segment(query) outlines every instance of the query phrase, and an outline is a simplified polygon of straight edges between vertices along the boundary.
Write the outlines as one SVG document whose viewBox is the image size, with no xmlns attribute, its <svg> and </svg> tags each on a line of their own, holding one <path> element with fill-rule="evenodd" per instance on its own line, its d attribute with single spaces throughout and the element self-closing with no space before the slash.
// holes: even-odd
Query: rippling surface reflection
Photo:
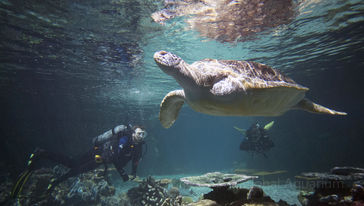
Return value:
<svg viewBox="0 0 364 206">
<path fill-rule="evenodd" d="M 187 16 L 187 22 L 191 28 L 197 30 L 202 36 L 214 39 L 221 42 L 230 42 L 245 41 L 249 39 L 254 39 L 254 35 L 263 31 L 281 26 L 288 23 L 292 20 L 299 9 L 294 9 L 300 7 L 300 3 L 295 3 L 291 0 L 202 0 L 198 1 L 184 0 L 164 0 L 165 8 L 152 14 L 152 17 L 154 21 L 162 24 L 169 19 L 173 18 L 176 16 Z"/>
<path fill-rule="evenodd" d="M 126 110 L 142 111 L 152 109 L 151 116 L 156 117 L 160 101 L 167 92 L 178 87 L 173 79 L 163 74 L 154 63 L 152 56 L 154 52 L 162 49 L 174 52 L 190 63 L 205 58 L 248 60 L 254 60 L 277 68 L 290 75 L 310 76 L 325 70 L 330 70 L 332 61 L 358 61 L 359 66 L 364 64 L 357 56 L 363 54 L 364 3 L 359 0 L 334 0 L 330 1 L 320 0 L 294 1 L 301 6 L 296 8 L 294 19 L 277 29 L 272 29 L 256 35 L 253 39 L 244 42 L 224 43 L 201 36 L 201 33 L 192 29 L 186 29 L 186 17 L 172 18 L 163 25 L 154 22 L 151 17 L 152 13 L 163 9 L 165 2 L 153 0 L 143 1 L 113 0 L 83 1 L 17 1 L 0 0 L 1 39 L 0 52 L 0 91 L 2 96 L 32 95 L 65 99 L 97 105 L 98 109 L 112 112 Z M 149 118 L 147 113 L 140 112 L 142 118 Z"/>
</svg>

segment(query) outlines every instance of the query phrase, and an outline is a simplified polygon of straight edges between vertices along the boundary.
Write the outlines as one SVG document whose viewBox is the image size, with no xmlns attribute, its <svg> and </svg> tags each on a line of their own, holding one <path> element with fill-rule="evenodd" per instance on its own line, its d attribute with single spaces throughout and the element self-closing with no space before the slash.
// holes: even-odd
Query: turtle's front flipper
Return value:
<svg viewBox="0 0 364 206">
<path fill-rule="evenodd" d="M 315 103 L 307 99 L 303 99 L 297 104 L 295 108 L 297 109 L 301 109 L 309 112 L 322 114 L 339 115 L 347 115 L 347 113 L 343 112 L 335 111 Z"/>
<path fill-rule="evenodd" d="M 160 107 L 160 111 L 159 118 L 161 123 L 164 128 L 168 128 L 171 127 L 177 118 L 180 110 L 183 104 L 184 104 L 185 98 L 184 91 L 182 90 L 176 90 L 169 92 L 164 98 L 161 103 Z"/>
</svg>

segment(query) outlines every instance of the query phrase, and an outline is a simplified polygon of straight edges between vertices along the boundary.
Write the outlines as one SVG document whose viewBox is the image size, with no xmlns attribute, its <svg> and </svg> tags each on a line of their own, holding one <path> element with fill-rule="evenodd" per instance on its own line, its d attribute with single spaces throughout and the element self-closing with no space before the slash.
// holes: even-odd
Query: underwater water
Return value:
<svg viewBox="0 0 364 206">
<path fill-rule="evenodd" d="M 0 116 L 1 124 L 0 165 L 2 177 L 10 174 L 14 179 L 25 167 L 29 154 L 37 147 L 74 156 L 87 151 L 92 145 L 92 138 L 120 124 L 143 124 L 148 132 L 146 152 L 139 165 L 138 176 L 193 175 L 216 171 L 231 173 L 236 169 L 255 169 L 263 171 L 285 170 L 291 178 L 301 172 L 316 171 L 327 171 L 336 166 L 364 167 L 364 94 L 363 90 L 364 64 L 364 2 L 360 0 L 309 0 L 295 1 L 295 14 L 289 23 L 257 33 L 244 41 L 222 42 L 205 36 L 187 25 L 187 16 L 179 16 L 160 24 L 153 21 L 150 14 L 164 8 L 162 0 L 146 0 L 44 1 L 0 0 Z M 162 50 L 173 52 L 189 64 L 206 58 L 256 61 L 278 69 L 301 85 L 311 88 L 305 96 L 317 103 L 339 111 L 348 112 L 346 116 L 319 115 L 293 109 L 278 117 L 241 117 L 211 116 L 193 111 L 187 104 L 183 106 L 174 125 L 168 129 L 162 128 L 158 115 L 161 101 L 168 92 L 182 87 L 172 77 L 162 72 L 153 59 L 153 53 Z M 263 125 L 272 121 L 274 125 L 268 132 L 275 146 L 266 153 L 267 157 L 259 154 L 254 155 L 238 149 L 244 136 L 233 127 L 248 128 L 256 121 Z M 266 185 L 272 197 L 284 192 L 282 198 L 292 204 L 298 204 L 296 197 L 297 191 L 285 192 L 284 186 L 277 187 Z"/>
</svg>

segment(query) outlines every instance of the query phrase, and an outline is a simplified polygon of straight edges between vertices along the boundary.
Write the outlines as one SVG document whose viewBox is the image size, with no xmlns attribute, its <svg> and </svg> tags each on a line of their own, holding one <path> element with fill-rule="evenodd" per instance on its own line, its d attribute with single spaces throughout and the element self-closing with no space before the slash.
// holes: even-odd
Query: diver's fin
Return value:
<svg viewBox="0 0 364 206">
<path fill-rule="evenodd" d="M 27 175 L 25 177 L 23 183 L 22 183 L 18 192 L 18 194 L 22 194 L 21 193 L 25 184 L 28 180 L 31 175 L 32 175 L 33 171 L 29 171 Z"/>
<path fill-rule="evenodd" d="M 347 115 L 347 113 L 343 112 L 335 111 L 315 103 L 307 99 L 302 99 L 295 107 L 295 109 L 301 109 L 309 112 L 321 114 L 339 115 Z"/>
<path fill-rule="evenodd" d="M 33 171 L 28 169 L 21 173 L 21 174 L 16 182 L 13 187 L 10 196 L 13 198 L 17 198 L 21 192 L 26 182 L 27 182 Z"/>
<path fill-rule="evenodd" d="M 17 180 L 13 186 L 11 191 L 10 195 L 12 198 L 16 198 L 16 197 L 18 194 L 19 188 L 28 172 L 29 172 L 29 170 L 25 170 L 25 171 L 21 173 L 17 179 Z"/>
<path fill-rule="evenodd" d="M 184 91 L 182 90 L 176 90 L 169 92 L 164 98 L 161 103 L 160 108 L 159 118 L 161 123 L 164 128 L 168 128 L 171 127 L 177 118 L 180 110 L 181 109 L 183 104 L 184 104 L 185 98 Z"/>
<path fill-rule="evenodd" d="M 272 121 L 264 126 L 264 130 L 268 130 L 274 125 L 274 121 Z"/>
<path fill-rule="evenodd" d="M 47 187 L 47 192 L 45 193 L 50 194 L 58 183 L 56 179 L 52 178 L 48 186 Z"/>
<path fill-rule="evenodd" d="M 237 130 L 243 134 L 244 135 L 246 135 L 246 130 L 244 129 L 242 129 L 238 127 L 234 126 L 233 128 Z"/>
<path fill-rule="evenodd" d="M 39 158 L 38 155 L 38 154 L 40 150 L 39 148 L 36 148 L 32 154 L 30 154 L 29 159 L 27 163 L 27 167 L 25 171 L 24 171 L 20 174 L 11 191 L 10 197 L 13 198 L 18 198 L 25 184 L 26 183 L 33 172 L 35 165 L 36 160 Z"/>
</svg>

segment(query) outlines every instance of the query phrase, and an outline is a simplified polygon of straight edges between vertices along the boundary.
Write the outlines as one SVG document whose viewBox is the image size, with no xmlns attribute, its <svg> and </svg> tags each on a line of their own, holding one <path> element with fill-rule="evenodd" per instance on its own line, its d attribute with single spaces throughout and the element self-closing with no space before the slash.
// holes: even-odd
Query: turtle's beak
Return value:
<svg viewBox="0 0 364 206">
<path fill-rule="evenodd" d="M 173 67 L 179 64 L 181 60 L 181 58 L 176 55 L 166 51 L 159 51 L 154 54 L 154 59 L 159 66 L 168 67 Z"/>
</svg>

